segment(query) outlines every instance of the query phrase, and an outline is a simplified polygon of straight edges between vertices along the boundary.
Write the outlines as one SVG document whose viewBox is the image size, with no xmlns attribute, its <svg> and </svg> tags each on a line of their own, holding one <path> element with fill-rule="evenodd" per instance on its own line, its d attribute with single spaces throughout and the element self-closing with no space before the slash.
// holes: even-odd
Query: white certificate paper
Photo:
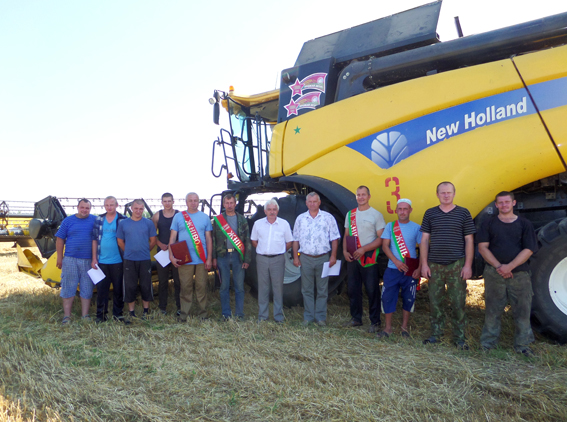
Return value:
<svg viewBox="0 0 567 422">
<path fill-rule="evenodd" d="M 340 272 L 341 265 L 341 261 L 339 260 L 331 267 L 329 267 L 329 262 L 325 262 L 323 266 L 322 275 L 323 278 L 329 276 L 338 276 Z"/>
<path fill-rule="evenodd" d="M 92 269 L 92 268 L 87 272 L 92 281 L 95 285 L 105 278 L 105 275 L 103 271 L 97 265 L 97 269 Z"/>
<path fill-rule="evenodd" d="M 158 261 L 162 267 L 166 267 L 170 262 L 169 251 L 165 251 L 161 250 L 157 253 L 156 253 L 154 257 L 155 257 L 156 261 Z"/>
</svg>

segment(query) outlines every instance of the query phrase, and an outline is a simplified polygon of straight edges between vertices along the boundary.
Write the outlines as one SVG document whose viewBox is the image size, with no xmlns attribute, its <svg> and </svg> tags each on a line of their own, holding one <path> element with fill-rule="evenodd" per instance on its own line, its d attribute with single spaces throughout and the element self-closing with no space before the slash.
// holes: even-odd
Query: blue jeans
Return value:
<svg viewBox="0 0 567 422">
<path fill-rule="evenodd" d="M 220 294 L 222 313 L 223 317 L 231 317 L 230 296 L 230 270 L 232 266 L 232 273 L 235 295 L 235 317 L 244 317 L 244 283 L 245 271 L 242 267 L 242 263 L 238 252 L 234 251 L 229 253 L 227 252 L 225 256 L 217 258 L 217 265 L 219 270 L 221 282 Z"/>
</svg>

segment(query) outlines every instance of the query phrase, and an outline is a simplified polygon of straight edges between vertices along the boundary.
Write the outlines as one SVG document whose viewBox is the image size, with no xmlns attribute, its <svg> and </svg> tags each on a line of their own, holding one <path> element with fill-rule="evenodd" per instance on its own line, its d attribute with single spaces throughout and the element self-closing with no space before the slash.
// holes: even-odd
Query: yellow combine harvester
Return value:
<svg viewBox="0 0 567 422">
<path fill-rule="evenodd" d="M 496 212 L 492 201 L 496 193 L 505 190 L 516 192 L 517 212 L 531 220 L 539 231 L 540 250 L 532 259 L 534 297 L 533 304 L 534 328 L 565 343 L 567 338 L 567 118 L 567 13 L 442 43 L 435 34 L 441 5 L 440 1 L 306 42 L 292 68 L 282 70 L 279 90 L 253 96 L 238 96 L 231 90 L 214 92 L 214 121 L 218 124 L 221 104 L 227 109 L 231 128 L 223 130 L 213 146 L 213 174 L 217 177 L 227 171 L 228 189 L 242 201 L 257 192 L 287 192 L 291 195 L 281 201 L 281 213 L 293 225 L 296 215 L 305 210 L 304 195 L 313 189 L 323 195 L 323 208 L 333 213 L 342 227 L 345 213 L 356 206 L 354 191 L 360 184 L 369 185 L 372 195 L 371 205 L 392 222 L 396 201 L 401 197 L 411 198 L 415 207 L 411 218 L 419 223 L 426 209 L 439 204 L 434 192 L 438 183 L 449 179 L 457 186 L 456 203 L 469 209 L 479 226 L 485 217 Z M 286 304 L 301 302 L 299 272 L 290 264 L 287 269 L 284 291 Z M 330 291 L 339 287 L 346 274 L 330 280 Z M 477 253 L 476 275 L 480 277 L 483 264 Z M 255 286 L 255 268 L 250 268 L 248 282 Z M 260 211 L 252 220 L 263 217 Z"/>
</svg>

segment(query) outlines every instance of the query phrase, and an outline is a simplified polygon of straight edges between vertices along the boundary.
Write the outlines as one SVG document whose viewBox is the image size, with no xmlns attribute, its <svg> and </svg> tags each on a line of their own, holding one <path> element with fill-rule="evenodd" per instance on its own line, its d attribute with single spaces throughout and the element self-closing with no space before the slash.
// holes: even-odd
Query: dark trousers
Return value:
<svg viewBox="0 0 567 422">
<path fill-rule="evenodd" d="M 363 311 L 362 300 L 362 284 L 364 283 L 369 302 L 369 317 L 372 325 L 380 325 L 380 308 L 381 294 L 379 286 L 379 280 L 380 276 L 379 272 L 378 265 L 373 265 L 365 268 L 357 261 L 347 263 L 348 281 L 348 293 L 350 301 L 350 310 L 352 319 L 362 323 L 362 315 Z"/>
<path fill-rule="evenodd" d="M 108 303 L 111 283 L 113 288 L 113 316 L 118 318 L 122 316 L 124 304 L 123 291 L 123 263 L 113 264 L 106 264 L 98 263 L 99 267 L 104 273 L 106 277 L 97 284 L 97 317 L 106 321 L 108 309 Z"/>
<path fill-rule="evenodd" d="M 165 311 L 167 306 L 168 296 L 169 276 L 170 268 L 174 282 L 174 293 L 175 301 L 178 311 L 181 307 L 180 302 L 180 285 L 179 274 L 178 269 L 174 267 L 170 262 L 166 267 L 162 267 L 160 263 L 156 261 L 156 266 L 159 282 L 158 290 L 159 300 L 159 306 L 160 310 Z"/>
</svg>

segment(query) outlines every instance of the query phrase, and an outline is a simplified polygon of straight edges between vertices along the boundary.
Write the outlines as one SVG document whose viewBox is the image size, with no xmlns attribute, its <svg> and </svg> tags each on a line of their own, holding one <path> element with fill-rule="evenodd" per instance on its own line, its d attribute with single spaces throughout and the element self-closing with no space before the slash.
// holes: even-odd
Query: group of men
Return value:
<svg viewBox="0 0 567 422">
<path fill-rule="evenodd" d="M 287 250 L 292 249 L 293 265 L 300 267 L 304 312 L 304 325 L 315 324 L 325 327 L 327 320 L 328 278 L 322 276 L 324 266 L 334 267 L 341 237 L 336 220 L 331 214 L 320 209 L 321 199 L 316 192 L 309 193 L 306 199 L 307 211 L 297 216 L 293 230 L 287 221 L 278 217 L 279 207 L 276 199 L 268 200 L 264 206 L 265 217 L 256 221 L 250 231 L 246 218 L 236 212 L 236 198 L 230 194 L 223 196 L 223 212 L 212 219 L 199 210 L 199 196 L 193 192 L 186 195 L 187 210 L 182 212 L 173 209 L 173 196 L 167 193 L 162 196 L 162 209 L 150 220 L 143 218 L 144 202 L 136 199 L 132 205 L 132 216 L 128 219 L 116 211 L 117 203 L 115 197 L 106 197 L 104 204 L 106 213 L 95 218 L 90 215 L 90 202 L 84 198 L 78 203 L 78 213 L 65 219 L 57 233 L 57 267 L 62 268 L 61 291 L 64 312 L 63 325 L 70 322 L 72 302 L 78 285 L 80 293 L 83 318 L 88 318 L 93 285 L 87 273 L 90 268 L 100 268 L 106 277 L 97 284 L 97 323 L 107 320 L 109 289 L 113 285 L 113 318 L 128 324 L 135 316 L 135 301 L 139 287 L 143 306 L 143 318 L 147 318 L 153 297 L 150 251 L 157 244 L 159 250 L 169 251 L 170 265 L 157 264 L 159 283 L 159 309 L 166 314 L 170 272 L 173 279 L 178 320 L 184 322 L 189 317 L 194 292 L 201 320 L 207 318 L 207 275 L 213 268 L 219 270 L 222 319 L 244 318 L 244 275 L 252 260 L 252 247 L 256 248 L 256 262 L 258 282 L 258 321 L 269 320 L 270 290 L 273 298 L 273 318 L 276 323 L 283 323 L 283 284 Z M 453 340 L 456 348 L 468 350 L 465 334 L 466 280 L 472 276 L 475 226 L 468 210 L 454 204 L 455 186 L 449 182 L 442 182 L 436 187 L 440 205 L 426 210 L 421 226 L 411 221 L 412 201 L 404 198 L 398 200 L 395 212 L 398 220 L 386 224 L 381 213 L 370 206 L 370 189 L 361 185 L 356 192 L 357 207 L 347 213 L 344 226 L 343 253 L 346 262 L 351 319 L 345 326 L 363 326 L 362 286 L 364 285 L 369 303 L 370 332 L 383 339 L 393 334 L 392 319 L 400 293 L 402 297 L 401 337 L 410 337 L 409 316 L 413 312 L 420 276 L 429 280 L 431 335 L 422 343 L 437 344 L 444 334 L 445 318 L 442 305 L 447 294 L 452 311 Z M 516 327 L 514 350 L 525 355 L 533 355 L 529 345 L 534 339 L 529 320 L 532 292 L 528 260 L 538 247 L 533 227 L 529 221 L 513 214 L 514 194 L 502 191 L 494 198 L 498 214 L 486 220 L 477 235 L 478 249 L 486 262 L 485 275 L 486 318 L 481 337 L 481 348 L 487 351 L 498 345 L 501 316 L 507 303 L 511 304 Z M 380 247 L 389 259 L 380 291 L 377 260 Z M 175 256 L 170 245 L 185 241 L 191 258 L 187 261 Z M 232 277 L 235 295 L 235 312 L 230 307 L 230 281 Z M 130 318 L 125 319 L 121 313 L 125 301 L 128 305 Z M 381 329 L 381 308 L 385 315 L 385 327 Z"/>
</svg>

